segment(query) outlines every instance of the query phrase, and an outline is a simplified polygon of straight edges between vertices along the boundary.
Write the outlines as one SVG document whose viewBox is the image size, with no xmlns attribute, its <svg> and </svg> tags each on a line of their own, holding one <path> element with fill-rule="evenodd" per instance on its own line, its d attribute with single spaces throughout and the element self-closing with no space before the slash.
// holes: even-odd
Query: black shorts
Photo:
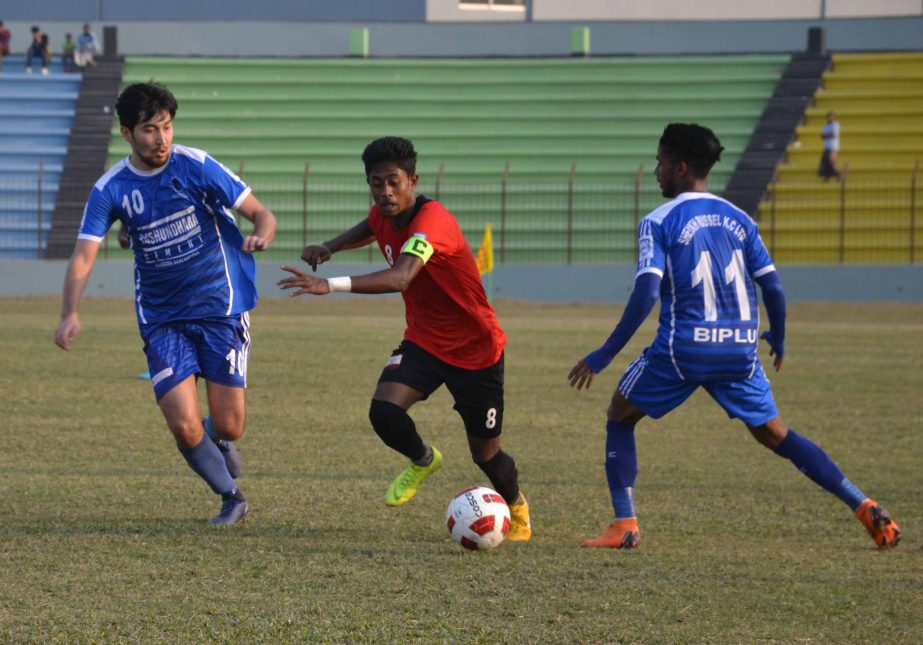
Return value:
<svg viewBox="0 0 923 645">
<path fill-rule="evenodd" d="M 495 438 L 502 432 L 504 380 L 504 358 L 502 353 L 498 362 L 489 367 L 477 370 L 464 369 L 446 363 L 414 343 L 404 340 L 392 353 L 391 358 L 383 370 L 378 382 L 394 382 L 403 384 L 420 392 L 427 398 L 444 383 L 455 400 L 454 409 L 461 415 L 468 433 L 480 438 Z"/>
</svg>

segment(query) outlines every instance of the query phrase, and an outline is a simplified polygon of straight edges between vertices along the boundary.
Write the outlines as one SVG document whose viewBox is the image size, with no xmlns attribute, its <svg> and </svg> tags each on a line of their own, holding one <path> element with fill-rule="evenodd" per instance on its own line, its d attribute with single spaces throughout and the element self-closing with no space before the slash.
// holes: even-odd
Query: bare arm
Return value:
<svg viewBox="0 0 923 645">
<path fill-rule="evenodd" d="M 274 238 L 276 230 L 276 219 L 272 212 L 267 208 L 251 193 L 244 200 L 236 210 L 239 214 L 254 224 L 254 230 L 252 234 L 245 237 L 242 247 L 243 251 L 250 253 L 266 250 Z"/>
<path fill-rule="evenodd" d="M 64 282 L 61 315 L 61 319 L 55 335 L 55 343 L 64 350 L 69 350 L 71 342 L 80 330 L 80 323 L 78 313 L 78 307 L 96 259 L 100 243 L 92 240 L 78 239 L 67 268 Z"/>
<path fill-rule="evenodd" d="M 409 254 L 401 254 L 394 266 L 388 269 L 368 274 L 350 277 L 351 287 L 349 291 L 357 293 L 374 294 L 381 293 L 402 292 L 407 289 L 425 265 L 420 258 Z M 324 295 L 331 292 L 330 283 L 325 279 L 305 273 L 293 267 L 283 266 L 282 269 L 292 274 L 293 277 L 284 278 L 277 283 L 281 289 L 298 289 L 288 295 L 294 297 L 305 294 Z"/>
<path fill-rule="evenodd" d="M 331 240 L 318 245 L 310 245 L 304 248 L 301 258 L 316 271 L 317 265 L 328 261 L 332 255 L 338 251 L 362 247 L 372 242 L 375 238 L 366 218 Z"/>
</svg>

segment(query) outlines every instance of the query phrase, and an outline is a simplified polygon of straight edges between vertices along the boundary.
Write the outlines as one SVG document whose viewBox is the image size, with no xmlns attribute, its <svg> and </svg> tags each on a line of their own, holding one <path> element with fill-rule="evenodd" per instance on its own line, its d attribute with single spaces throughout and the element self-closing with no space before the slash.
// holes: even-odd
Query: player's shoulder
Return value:
<svg viewBox="0 0 923 645">
<path fill-rule="evenodd" d="M 176 156 L 178 161 L 189 162 L 193 162 L 200 165 L 204 164 L 206 160 L 209 156 L 207 152 L 201 149 L 179 144 L 173 144 L 173 151 Z"/>
<path fill-rule="evenodd" d="M 709 192 L 687 192 L 681 194 L 652 211 L 641 220 L 653 224 L 661 224 L 672 216 L 679 217 L 697 215 L 703 213 L 729 215 L 754 223 L 748 214 L 728 200 Z"/>
<path fill-rule="evenodd" d="M 419 199 L 417 207 L 418 208 L 415 220 L 422 221 L 424 220 L 444 224 L 457 225 L 457 221 L 454 215 L 439 201 L 426 198 L 421 196 Z"/>
<path fill-rule="evenodd" d="M 128 156 L 113 164 L 94 184 L 94 189 L 102 193 L 107 188 L 131 179 L 133 175 L 130 170 L 128 162 Z"/>
</svg>

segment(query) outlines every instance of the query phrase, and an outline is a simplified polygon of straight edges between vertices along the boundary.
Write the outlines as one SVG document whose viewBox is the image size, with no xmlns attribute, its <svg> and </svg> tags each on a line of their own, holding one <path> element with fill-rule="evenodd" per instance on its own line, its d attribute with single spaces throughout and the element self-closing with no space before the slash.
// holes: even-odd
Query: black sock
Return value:
<svg viewBox="0 0 923 645">
<path fill-rule="evenodd" d="M 495 456 L 486 462 L 476 464 L 488 476 L 494 489 L 501 495 L 508 504 L 514 504 L 519 499 L 518 471 L 512 457 L 500 450 Z"/>
</svg>

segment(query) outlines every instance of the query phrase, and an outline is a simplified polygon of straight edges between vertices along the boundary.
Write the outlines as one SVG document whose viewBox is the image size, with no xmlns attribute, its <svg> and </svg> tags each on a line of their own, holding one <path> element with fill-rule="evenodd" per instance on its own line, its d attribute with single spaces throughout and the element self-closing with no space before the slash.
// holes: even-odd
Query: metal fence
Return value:
<svg viewBox="0 0 923 645">
<path fill-rule="evenodd" d="M 895 170 L 890 179 L 852 178 L 846 165 L 839 181 L 783 181 L 770 184 L 759 216 L 761 234 L 775 260 L 781 262 L 857 264 L 864 263 L 915 263 L 923 259 L 923 223 L 919 213 L 923 192 L 919 179 L 920 163 L 916 163 L 906 171 Z"/>
<path fill-rule="evenodd" d="M 506 174 L 491 182 L 445 182 L 440 175 L 419 185 L 418 192 L 441 201 L 456 216 L 471 247 L 477 251 L 486 223 L 492 224 L 495 260 L 499 263 L 596 264 L 635 262 L 638 220 L 665 200 L 643 167 L 633 179 L 608 182 L 580 178 L 576 171 L 562 178 L 545 181 L 520 181 Z M 918 164 L 907 179 L 860 181 L 845 177 L 843 182 L 778 183 L 770 185 L 758 216 L 762 236 L 777 263 L 916 263 L 923 255 L 923 223 L 917 213 L 922 199 Z M 288 179 L 254 176 L 246 177 L 256 196 L 275 212 L 279 222 L 276 240 L 264 259 L 296 260 L 305 245 L 328 240 L 365 217 L 370 205 L 369 191 L 360 176 L 356 181 L 312 177 L 307 166 L 303 176 Z M 82 204 L 87 192 L 40 173 L 28 179 L 0 179 L 0 257 L 43 257 L 57 200 Z M 114 227 L 101 249 L 101 258 L 122 258 L 130 255 L 117 244 L 118 227 Z M 376 247 L 342 252 L 343 260 L 380 262 Z"/>
</svg>

